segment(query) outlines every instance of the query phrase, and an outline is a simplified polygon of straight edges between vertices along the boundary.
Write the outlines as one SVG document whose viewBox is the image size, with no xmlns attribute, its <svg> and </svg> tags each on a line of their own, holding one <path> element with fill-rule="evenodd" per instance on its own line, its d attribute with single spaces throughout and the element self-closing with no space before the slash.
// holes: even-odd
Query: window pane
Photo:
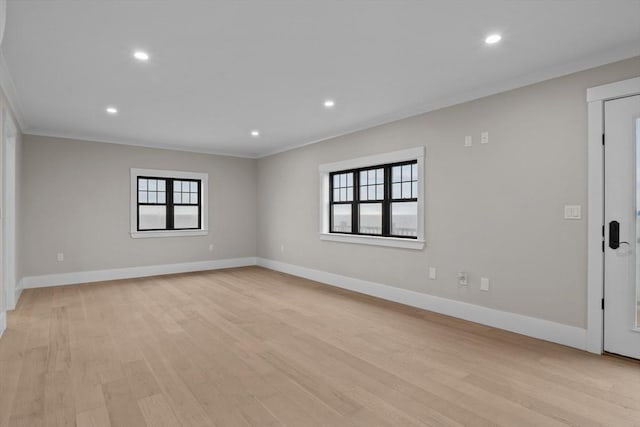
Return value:
<svg viewBox="0 0 640 427">
<path fill-rule="evenodd" d="M 384 182 L 384 169 L 377 169 L 376 172 L 376 183 L 379 184 L 383 184 Z"/>
<path fill-rule="evenodd" d="M 166 229 L 166 206 L 152 206 L 146 205 L 144 206 L 138 206 L 139 210 L 138 229 L 142 230 L 159 229 Z"/>
<path fill-rule="evenodd" d="M 346 178 L 345 174 L 341 174 L 340 177 L 340 187 L 345 187 L 346 185 Z"/>
<path fill-rule="evenodd" d="M 340 197 L 341 201 L 346 201 L 347 199 L 347 197 L 346 188 L 341 188 L 340 191 Z"/>
<path fill-rule="evenodd" d="M 146 191 L 141 191 L 139 192 L 138 201 L 140 203 L 147 203 L 147 195 Z"/>
<path fill-rule="evenodd" d="M 182 192 L 189 192 L 189 188 L 190 184 L 188 181 L 182 181 Z"/>
<path fill-rule="evenodd" d="M 401 198 L 401 184 L 399 183 L 394 183 L 392 186 L 392 197 L 393 199 L 397 199 Z"/>
<path fill-rule="evenodd" d="M 412 164 L 412 180 L 416 181 L 418 179 L 417 174 L 417 164 Z"/>
<path fill-rule="evenodd" d="M 398 236 L 417 236 L 417 202 L 398 202 L 396 203 L 392 203 L 391 207 L 392 215 L 391 234 Z"/>
<path fill-rule="evenodd" d="M 368 183 L 371 184 L 375 184 L 375 170 L 369 170 L 368 173 Z"/>
<path fill-rule="evenodd" d="M 174 192 L 178 192 L 181 191 L 181 182 L 179 181 L 173 181 Z"/>
<path fill-rule="evenodd" d="M 360 189 L 360 200 L 368 200 L 367 193 L 367 187 L 365 186 L 361 186 Z"/>
<path fill-rule="evenodd" d="M 181 193 L 174 193 L 173 198 L 173 202 L 174 204 L 178 204 L 182 203 L 182 200 Z"/>
<path fill-rule="evenodd" d="M 348 173 L 347 176 L 347 186 L 353 186 L 353 173 Z"/>
<path fill-rule="evenodd" d="M 148 180 L 148 189 L 152 191 L 155 191 L 156 189 L 156 180 L 150 180 L 152 179 Z"/>
<path fill-rule="evenodd" d="M 384 191 L 383 193 L 384 186 L 382 185 L 376 185 L 376 199 L 381 200 L 384 198 Z"/>
<path fill-rule="evenodd" d="M 139 179 L 138 182 L 138 189 L 141 190 L 146 190 L 147 188 L 147 180 L 145 179 Z"/>
<path fill-rule="evenodd" d="M 392 169 L 392 182 L 400 182 L 401 180 L 401 166 L 394 166 Z"/>
<path fill-rule="evenodd" d="M 164 192 L 158 192 L 157 197 L 157 202 L 160 203 L 166 203 L 166 196 L 165 198 L 166 193 Z"/>
<path fill-rule="evenodd" d="M 402 198 L 411 198 L 411 182 L 403 182 L 402 185 Z"/>
<path fill-rule="evenodd" d="M 165 181 L 163 180 L 157 180 L 157 189 L 160 191 L 165 191 Z"/>
<path fill-rule="evenodd" d="M 417 186 L 417 182 L 413 182 L 412 185 L 412 198 L 417 198 L 418 196 Z"/>
<path fill-rule="evenodd" d="M 346 201 L 352 201 L 353 199 L 353 187 L 348 187 L 347 190 L 347 197 Z"/>
<path fill-rule="evenodd" d="M 351 232 L 351 205 L 333 205 L 333 216 L 332 221 L 333 227 L 332 231 L 337 232 Z"/>
<path fill-rule="evenodd" d="M 174 206 L 174 228 L 178 229 L 185 228 L 198 228 L 198 206 Z"/>
<path fill-rule="evenodd" d="M 339 175 L 333 175 L 333 188 L 339 187 Z"/>
<path fill-rule="evenodd" d="M 402 180 L 405 181 L 410 181 L 411 179 L 412 174 L 411 173 L 411 165 L 403 165 L 402 168 Z"/>
<path fill-rule="evenodd" d="M 190 196 L 190 203 L 193 204 L 198 204 L 198 194 L 196 193 L 191 193 Z"/>
<path fill-rule="evenodd" d="M 340 192 L 339 188 L 337 188 L 333 190 L 333 201 L 341 201 L 340 198 Z"/>
<path fill-rule="evenodd" d="M 361 185 L 365 185 L 368 183 L 367 178 L 367 171 L 361 171 L 360 174 L 360 183 Z"/>
<path fill-rule="evenodd" d="M 194 193 L 197 193 L 198 191 L 198 183 L 196 182 L 191 182 L 190 185 L 190 191 Z"/>
<path fill-rule="evenodd" d="M 152 191 L 148 192 L 148 203 L 156 203 L 157 201 L 156 194 L 158 193 L 154 192 L 150 192 Z"/>
<path fill-rule="evenodd" d="M 376 203 L 374 204 L 359 204 L 359 233 L 376 234 L 382 234 L 382 203 Z"/>
<path fill-rule="evenodd" d="M 368 199 L 371 200 L 376 200 L 376 197 L 375 186 L 369 186 L 368 189 Z"/>
</svg>

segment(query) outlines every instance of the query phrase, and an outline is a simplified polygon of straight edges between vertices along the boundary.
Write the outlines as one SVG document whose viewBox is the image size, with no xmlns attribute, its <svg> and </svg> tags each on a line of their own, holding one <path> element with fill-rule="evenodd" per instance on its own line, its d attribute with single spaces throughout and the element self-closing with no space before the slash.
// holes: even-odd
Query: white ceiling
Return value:
<svg viewBox="0 0 640 427">
<path fill-rule="evenodd" d="M 16 110 L 24 132 L 94 140 L 249 156 L 260 156 L 548 78 L 640 54 L 640 0 L 513 1 L 357 1 L 353 0 L 239 1 L 135 1 L 9 0 L 0 68 L 6 67 L 2 82 Z M 148 63 L 138 63 L 131 56 L 134 49 L 146 49 L 152 57 Z M 484 37 L 493 32 L 502 32 L 503 42 L 493 46 L 484 45 Z M 322 105 L 325 98 L 335 98 L 337 107 L 327 111 Z M 117 105 L 120 114 L 111 117 L 104 112 L 107 105 Z M 260 139 L 249 136 L 251 129 L 260 129 Z"/>
</svg>

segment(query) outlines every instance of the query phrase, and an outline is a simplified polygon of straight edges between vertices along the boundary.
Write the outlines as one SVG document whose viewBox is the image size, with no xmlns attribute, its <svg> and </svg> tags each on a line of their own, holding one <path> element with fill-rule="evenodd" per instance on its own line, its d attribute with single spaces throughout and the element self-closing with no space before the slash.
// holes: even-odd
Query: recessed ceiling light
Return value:
<svg viewBox="0 0 640 427">
<path fill-rule="evenodd" d="M 145 61 L 149 60 L 149 55 L 147 52 L 141 51 L 135 51 L 133 54 L 134 57 L 140 61 Z"/>
<path fill-rule="evenodd" d="M 252 137 L 258 137 L 260 136 L 260 132 L 257 130 L 252 130 L 250 133 Z"/>
<path fill-rule="evenodd" d="M 117 108 L 113 107 L 107 107 L 106 110 L 107 113 L 113 115 L 117 114 L 118 112 Z"/>
<path fill-rule="evenodd" d="M 488 44 L 494 44 L 499 42 L 502 38 L 500 34 L 491 34 L 485 39 L 485 43 Z"/>
<path fill-rule="evenodd" d="M 324 101 L 324 104 L 325 108 L 333 108 L 335 105 L 335 101 L 331 99 L 328 99 Z"/>
</svg>

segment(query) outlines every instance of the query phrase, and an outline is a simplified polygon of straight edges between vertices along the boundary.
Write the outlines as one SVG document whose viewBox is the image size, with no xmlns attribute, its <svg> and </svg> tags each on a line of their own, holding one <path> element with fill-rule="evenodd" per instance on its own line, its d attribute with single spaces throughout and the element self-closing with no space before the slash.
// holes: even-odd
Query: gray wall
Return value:
<svg viewBox="0 0 640 427">
<path fill-rule="evenodd" d="M 264 158 L 258 160 L 258 256 L 306 267 L 376 282 L 580 327 L 586 327 L 587 220 L 563 220 L 563 204 L 581 204 L 586 209 L 587 181 L 587 139 L 586 88 L 640 75 L 640 57 L 631 59 L 488 97 Z M 319 240 L 319 164 L 397 150 L 426 145 L 426 248 L 422 251 L 358 245 Z M 459 270 L 470 272 L 470 287 L 462 288 L 457 285 L 456 274 Z M 489 292 L 479 292 L 480 277 L 488 277 L 492 284 Z M 482 131 L 489 131 L 490 144 L 480 146 L 479 139 Z M 437 280 L 427 280 L 428 266 L 438 268 Z M 463 148 L 464 135 L 473 135 L 473 148 Z"/>
<path fill-rule="evenodd" d="M 256 160 L 137 147 L 122 145 L 25 135 L 23 141 L 23 181 L 22 276 L 189 262 L 240 257 L 256 256 Z M 130 171 L 131 167 L 140 168 L 204 172 L 209 173 L 209 234 L 204 236 L 134 239 L 130 238 Z M 64 252 L 64 262 L 57 262 L 57 252 Z M 214 243 L 214 252 L 209 251 L 210 243 Z"/>
</svg>

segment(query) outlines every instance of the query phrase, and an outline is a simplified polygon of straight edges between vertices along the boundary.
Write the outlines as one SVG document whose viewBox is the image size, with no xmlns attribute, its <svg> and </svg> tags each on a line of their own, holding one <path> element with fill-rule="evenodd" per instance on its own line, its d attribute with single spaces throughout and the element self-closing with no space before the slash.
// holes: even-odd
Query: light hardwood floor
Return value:
<svg viewBox="0 0 640 427">
<path fill-rule="evenodd" d="M 640 364 L 596 355 L 364 296 L 256 267 L 248 268 L 30 290 L 24 292 L 17 309 L 8 315 L 9 326 L 0 342 L 0 426 L 281 426 L 379 426 L 468 425 L 477 426 L 640 425 Z"/>
</svg>

